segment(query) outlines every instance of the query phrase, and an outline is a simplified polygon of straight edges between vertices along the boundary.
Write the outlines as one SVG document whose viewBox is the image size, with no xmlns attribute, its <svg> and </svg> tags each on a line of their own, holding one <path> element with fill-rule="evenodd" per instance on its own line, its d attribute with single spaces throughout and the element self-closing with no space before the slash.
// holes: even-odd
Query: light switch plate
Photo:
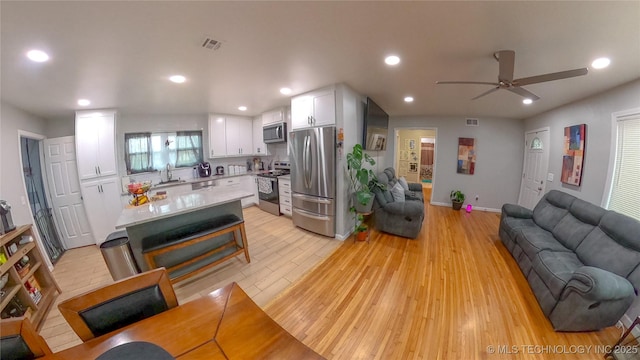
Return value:
<svg viewBox="0 0 640 360">
<path fill-rule="evenodd" d="M 547 178 L 548 181 L 552 182 L 554 178 L 554 174 L 552 173 L 548 173 Z"/>
</svg>

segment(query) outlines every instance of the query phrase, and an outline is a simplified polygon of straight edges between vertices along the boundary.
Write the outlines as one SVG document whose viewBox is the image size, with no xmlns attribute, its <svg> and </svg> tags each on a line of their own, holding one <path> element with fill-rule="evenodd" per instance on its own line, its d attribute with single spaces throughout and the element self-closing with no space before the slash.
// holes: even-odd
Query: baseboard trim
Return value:
<svg viewBox="0 0 640 360">
<path fill-rule="evenodd" d="M 500 213 L 501 211 L 501 209 L 489 208 L 483 207 L 479 207 L 475 206 L 474 205 L 473 210 L 491 212 Z M 451 207 L 451 203 L 436 202 L 432 202 L 429 204 L 437 206 Z"/>
</svg>

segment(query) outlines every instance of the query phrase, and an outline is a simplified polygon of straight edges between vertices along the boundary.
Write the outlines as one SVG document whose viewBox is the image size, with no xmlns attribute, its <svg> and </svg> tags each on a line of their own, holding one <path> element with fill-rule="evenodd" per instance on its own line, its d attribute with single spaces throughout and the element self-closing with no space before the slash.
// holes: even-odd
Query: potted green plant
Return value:
<svg viewBox="0 0 640 360">
<path fill-rule="evenodd" d="M 369 155 L 364 152 L 361 144 L 356 144 L 350 153 L 347 153 L 347 172 L 349 176 L 352 192 L 353 190 L 353 207 L 355 212 L 362 213 L 370 212 L 373 204 L 374 195 L 371 191 L 370 186 L 370 181 L 377 185 L 377 179 L 373 171 L 364 167 L 366 164 L 375 165 L 375 160 Z"/>
<path fill-rule="evenodd" d="M 463 193 L 459 190 L 452 190 L 450 194 L 450 198 L 452 201 L 452 208 L 455 210 L 460 210 L 464 202 L 465 198 L 465 194 Z"/>
</svg>

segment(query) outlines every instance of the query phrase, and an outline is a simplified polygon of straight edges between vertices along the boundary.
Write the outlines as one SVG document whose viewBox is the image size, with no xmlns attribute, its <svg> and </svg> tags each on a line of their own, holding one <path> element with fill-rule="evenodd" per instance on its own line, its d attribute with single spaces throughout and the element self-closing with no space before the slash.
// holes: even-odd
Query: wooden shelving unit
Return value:
<svg viewBox="0 0 640 360">
<path fill-rule="evenodd" d="M 23 225 L 6 234 L 0 236 L 0 252 L 4 253 L 7 261 L 0 265 L 0 276 L 8 275 L 7 284 L 1 289 L 4 293 L 0 301 L 0 310 L 3 318 L 10 316 L 27 316 L 35 327 L 39 328 L 48 310 L 61 290 L 44 262 L 44 258 L 39 248 L 36 244 L 31 225 Z M 25 255 L 29 258 L 28 264 L 29 270 L 21 277 L 17 268 Z M 10 311 L 16 308 L 14 298 L 22 305 L 24 312 L 20 315 L 18 311 Z M 30 237 L 32 241 L 21 244 L 22 239 Z M 13 254 L 10 250 L 14 244 L 17 249 Z M 36 296 L 35 287 L 41 296 Z"/>
</svg>

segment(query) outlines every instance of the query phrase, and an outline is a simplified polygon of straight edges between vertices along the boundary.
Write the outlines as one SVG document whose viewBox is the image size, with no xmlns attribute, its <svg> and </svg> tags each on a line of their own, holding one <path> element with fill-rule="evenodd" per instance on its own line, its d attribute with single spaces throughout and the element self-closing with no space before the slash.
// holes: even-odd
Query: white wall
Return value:
<svg viewBox="0 0 640 360">
<path fill-rule="evenodd" d="M 422 116 L 414 117 L 391 117 L 389 124 L 388 141 L 383 168 L 393 166 L 396 148 L 395 129 L 406 129 L 435 128 L 437 136 L 436 140 L 432 203 L 441 205 L 450 204 L 449 193 L 455 189 L 460 189 L 466 196 L 466 203 L 470 203 L 477 207 L 498 211 L 504 203 L 516 203 L 518 198 L 522 169 L 524 142 L 524 128 L 522 120 L 480 117 L 478 127 L 466 126 L 466 117 Z M 457 174 L 458 137 L 471 137 L 476 139 L 477 158 L 474 175 Z M 479 201 L 475 202 L 475 195 L 479 195 Z"/>
<path fill-rule="evenodd" d="M 612 113 L 624 110 L 640 107 L 640 79 L 632 82 L 598 95 L 569 104 L 537 116 L 525 120 L 525 129 L 530 130 L 548 126 L 550 130 L 550 148 L 549 171 L 555 175 L 554 181 L 547 183 L 546 191 L 553 189 L 564 191 L 584 200 L 601 206 L 605 192 L 605 186 L 608 175 L 608 169 L 611 146 Z M 564 127 L 586 123 L 586 141 L 582 183 L 580 187 L 564 184 L 560 182 L 564 136 Z"/>
<path fill-rule="evenodd" d="M 47 138 L 53 138 L 69 136 L 75 136 L 75 114 L 72 114 L 65 118 L 46 119 L 46 132 L 45 134 Z"/>
<path fill-rule="evenodd" d="M 34 223 L 29 206 L 27 196 L 21 174 L 22 170 L 21 160 L 19 156 L 19 150 L 20 146 L 19 142 L 18 131 L 20 130 L 45 135 L 45 120 L 27 113 L 22 110 L 4 102 L 0 104 L 0 115 L 1 119 L 0 126 L 0 144 L 2 161 L 0 169 L 0 198 L 9 202 L 12 207 L 12 219 L 16 225 L 27 224 Z"/>
</svg>

